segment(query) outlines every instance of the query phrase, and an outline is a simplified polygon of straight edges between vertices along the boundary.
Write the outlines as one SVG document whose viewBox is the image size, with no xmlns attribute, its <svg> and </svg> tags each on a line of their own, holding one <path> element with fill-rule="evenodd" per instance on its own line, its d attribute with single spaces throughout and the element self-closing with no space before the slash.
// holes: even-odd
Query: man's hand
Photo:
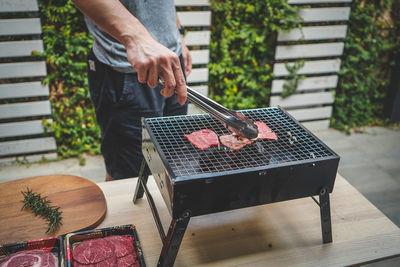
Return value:
<svg viewBox="0 0 400 267">
<path fill-rule="evenodd" d="M 77 7 L 97 25 L 120 42 L 126 47 L 128 60 L 137 71 L 139 82 L 146 83 L 151 87 L 156 87 L 160 75 L 163 79 L 166 87 L 160 92 L 167 97 L 173 95 L 175 88 L 178 95 L 178 102 L 183 105 L 186 101 L 187 93 L 186 85 L 178 56 L 173 52 L 153 39 L 153 38 L 140 21 L 135 17 L 123 6 L 119 0 L 73 0 Z"/>
<path fill-rule="evenodd" d="M 192 67 L 192 59 L 188 47 L 184 44 L 183 37 L 182 38 L 182 55 L 184 60 L 185 70 L 186 78 L 191 73 Z"/>
<path fill-rule="evenodd" d="M 161 91 L 161 94 L 166 97 L 172 96 L 176 90 L 178 97 L 178 101 L 182 106 L 186 101 L 187 95 L 186 84 L 178 56 L 173 52 L 153 39 L 150 35 L 145 37 L 137 39 L 126 46 L 128 60 L 137 72 L 139 82 L 146 83 L 153 88 L 158 85 L 159 76 L 164 80 L 164 87 Z"/>
</svg>

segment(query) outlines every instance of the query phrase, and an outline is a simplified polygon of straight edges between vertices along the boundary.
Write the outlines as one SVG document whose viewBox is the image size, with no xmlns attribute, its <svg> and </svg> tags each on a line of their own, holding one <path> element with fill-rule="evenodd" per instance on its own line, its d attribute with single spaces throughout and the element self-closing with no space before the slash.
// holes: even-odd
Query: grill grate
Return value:
<svg viewBox="0 0 400 267">
<path fill-rule="evenodd" d="M 233 151 L 221 145 L 219 149 L 215 146 L 204 150 L 200 150 L 190 143 L 184 136 L 198 130 L 205 129 L 213 130 L 218 136 L 228 134 L 231 132 L 223 127 L 221 123 L 207 114 L 184 116 L 167 117 L 146 119 L 148 129 L 153 135 L 176 177 L 188 176 L 226 171 L 230 171 L 256 167 L 267 166 L 290 162 L 313 159 L 320 159 L 324 157 L 334 156 L 334 153 L 321 143 L 320 141 L 300 127 L 297 123 L 278 108 L 263 108 L 250 110 L 240 111 L 246 116 L 254 121 L 264 121 L 277 135 L 279 140 L 258 140 L 252 144 L 246 146 L 238 151 Z"/>
</svg>

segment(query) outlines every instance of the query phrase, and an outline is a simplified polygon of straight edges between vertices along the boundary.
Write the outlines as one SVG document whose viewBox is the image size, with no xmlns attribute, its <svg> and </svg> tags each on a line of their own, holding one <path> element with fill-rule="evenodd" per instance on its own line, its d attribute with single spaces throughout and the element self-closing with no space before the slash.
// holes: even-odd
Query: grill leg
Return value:
<svg viewBox="0 0 400 267">
<path fill-rule="evenodd" d="M 323 243 L 331 243 L 332 241 L 332 232 L 331 219 L 330 206 L 329 189 L 327 188 L 323 188 L 319 193 L 319 204 L 320 208 L 321 226 Z"/>
<path fill-rule="evenodd" d="M 181 217 L 177 219 L 173 219 L 170 225 L 168 233 L 166 237 L 163 242 L 163 247 L 159 258 L 158 265 L 163 267 L 166 266 L 173 266 L 181 243 L 188 224 L 190 219 L 190 212 L 185 211 Z"/>
<path fill-rule="evenodd" d="M 150 170 L 145 160 L 143 159 L 141 166 L 137 183 L 133 199 L 134 204 L 138 198 L 139 199 L 142 198 L 144 193 L 144 189 L 142 183 L 145 184 L 147 184 L 148 177 L 150 173 Z"/>
</svg>

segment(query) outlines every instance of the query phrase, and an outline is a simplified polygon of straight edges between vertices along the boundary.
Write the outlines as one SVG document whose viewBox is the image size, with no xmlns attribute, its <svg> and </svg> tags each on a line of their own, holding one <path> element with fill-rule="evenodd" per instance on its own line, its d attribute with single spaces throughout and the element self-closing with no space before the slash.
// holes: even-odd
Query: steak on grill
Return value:
<svg viewBox="0 0 400 267">
<path fill-rule="evenodd" d="M 255 122 L 258 128 L 258 135 L 256 139 L 269 139 L 276 140 L 278 139 L 277 135 L 273 132 L 272 131 L 264 122 Z"/>
<path fill-rule="evenodd" d="M 214 145 L 219 146 L 219 142 L 218 137 L 214 131 L 206 129 L 202 129 L 202 130 L 197 131 L 190 134 L 185 134 L 184 137 L 186 137 L 189 141 L 191 143 L 200 149 L 206 149 Z"/>
<path fill-rule="evenodd" d="M 226 135 L 220 136 L 220 140 L 223 145 L 233 150 L 239 150 L 245 146 L 252 143 L 252 141 L 246 138 L 241 137 L 235 134 L 229 134 L 231 135 Z"/>
<path fill-rule="evenodd" d="M 250 144 L 258 139 L 268 139 L 277 140 L 278 138 L 276 134 L 263 122 L 255 122 L 258 128 L 258 134 L 257 138 L 249 140 L 249 139 L 233 134 L 220 136 L 220 140 L 223 145 L 233 150 L 239 150 L 245 146 Z"/>
<path fill-rule="evenodd" d="M 30 267 L 53 267 L 57 266 L 57 257 L 50 252 L 45 251 L 37 249 L 33 250 L 28 250 L 15 253 L 5 258 L 0 261 L 0 267 L 19 267 L 23 266 Z"/>
</svg>

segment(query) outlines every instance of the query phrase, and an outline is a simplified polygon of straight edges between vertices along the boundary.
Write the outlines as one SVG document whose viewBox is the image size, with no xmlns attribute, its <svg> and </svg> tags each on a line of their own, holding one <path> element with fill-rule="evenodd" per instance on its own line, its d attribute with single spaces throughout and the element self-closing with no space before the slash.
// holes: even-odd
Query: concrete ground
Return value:
<svg viewBox="0 0 400 267">
<path fill-rule="evenodd" d="M 317 132 L 316 135 L 337 153 L 341 158 L 339 166 L 339 173 L 343 176 L 388 217 L 396 224 L 400 227 L 400 128 L 390 129 L 378 127 L 370 127 L 365 129 L 363 133 L 359 133 L 347 135 L 332 129 Z M 87 178 L 95 182 L 100 182 L 104 181 L 105 175 L 105 169 L 103 160 L 101 156 L 86 156 L 86 166 L 79 166 L 79 161 L 76 159 L 69 159 L 48 163 L 25 165 L 21 165 L 15 164 L 7 166 L 0 166 L 0 182 L 41 175 L 52 174 L 68 174 L 75 175 Z"/>
<path fill-rule="evenodd" d="M 369 127 L 362 133 L 347 135 L 334 130 L 330 130 L 318 132 L 316 135 L 338 154 L 341 158 L 338 172 L 363 194 L 366 198 L 378 208 L 398 226 L 400 227 L 400 128 L 392 129 L 388 129 L 380 127 Z"/>
</svg>

